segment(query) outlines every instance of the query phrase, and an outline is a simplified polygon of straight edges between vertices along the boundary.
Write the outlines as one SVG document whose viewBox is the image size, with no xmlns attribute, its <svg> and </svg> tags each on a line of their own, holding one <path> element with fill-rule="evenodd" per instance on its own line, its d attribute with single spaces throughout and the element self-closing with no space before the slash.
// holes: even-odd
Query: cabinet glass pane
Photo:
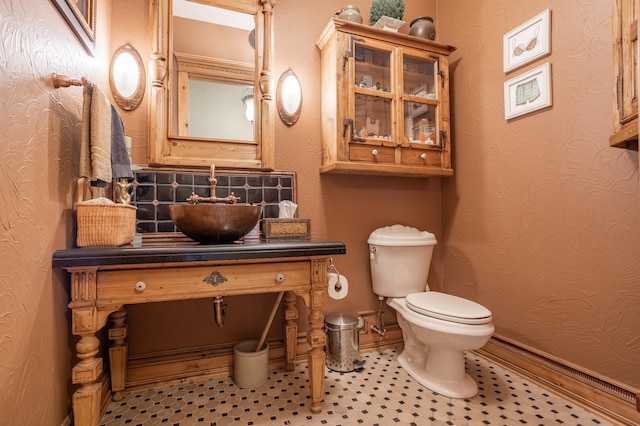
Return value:
<svg viewBox="0 0 640 426">
<path fill-rule="evenodd" d="M 433 60 L 415 57 L 408 55 L 403 55 L 403 93 L 429 99 L 437 99 L 438 90 L 435 77 L 436 73 L 436 62 Z"/>
<path fill-rule="evenodd" d="M 359 44 L 355 44 L 355 85 L 362 88 L 369 88 L 386 92 L 391 92 L 391 52 L 370 47 Z"/>
<path fill-rule="evenodd" d="M 404 119 L 404 138 L 410 142 L 426 144 L 435 147 L 440 146 L 437 129 L 438 88 L 437 84 L 437 60 L 427 59 L 404 54 L 403 59 L 403 71 Z"/>
<path fill-rule="evenodd" d="M 366 139 L 371 140 L 392 140 L 392 119 L 391 100 L 367 95 L 355 94 L 355 112 L 353 130 L 353 140 L 362 141 Z"/>
<path fill-rule="evenodd" d="M 405 102 L 404 115 L 404 129 L 405 137 L 411 142 L 422 143 L 430 145 L 439 145 L 439 142 L 436 129 L 436 106 L 412 102 Z"/>
</svg>

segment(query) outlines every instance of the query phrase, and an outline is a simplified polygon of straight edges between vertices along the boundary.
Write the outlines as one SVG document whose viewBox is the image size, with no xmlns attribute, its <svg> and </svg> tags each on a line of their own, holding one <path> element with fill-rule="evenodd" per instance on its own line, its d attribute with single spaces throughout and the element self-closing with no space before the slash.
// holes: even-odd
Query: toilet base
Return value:
<svg viewBox="0 0 640 426">
<path fill-rule="evenodd" d="M 397 358 L 400 366 L 416 381 L 427 388 L 442 395 L 454 398 L 470 398 L 476 395 L 478 391 L 477 384 L 468 374 L 464 373 L 464 364 L 462 366 L 463 375 L 456 380 L 452 381 L 446 379 L 448 372 L 440 370 L 437 374 L 429 374 L 429 360 L 426 365 L 411 361 L 410 357 L 403 351 Z M 432 348 L 427 356 L 427 359 L 435 354 Z M 459 376 L 459 370 L 455 372 L 454 376 Z M 462 359 L 464 363 L 464 354 Z"/>
</svg>

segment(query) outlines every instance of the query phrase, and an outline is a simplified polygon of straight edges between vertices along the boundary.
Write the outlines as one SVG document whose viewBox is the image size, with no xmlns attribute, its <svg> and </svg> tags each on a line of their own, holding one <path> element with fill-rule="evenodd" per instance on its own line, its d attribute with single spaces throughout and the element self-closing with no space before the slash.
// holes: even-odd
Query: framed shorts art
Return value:
<svg viewBox="0 0 640 426">
<path fill-rule="evenodd" d="M 504 94 L 505 116 L 507 120 L 547 107 L 552 106 L 551 85 L 551 67 L 550 63 L 546 63 L 507 81 L 504 84 Z"/>
</svg>

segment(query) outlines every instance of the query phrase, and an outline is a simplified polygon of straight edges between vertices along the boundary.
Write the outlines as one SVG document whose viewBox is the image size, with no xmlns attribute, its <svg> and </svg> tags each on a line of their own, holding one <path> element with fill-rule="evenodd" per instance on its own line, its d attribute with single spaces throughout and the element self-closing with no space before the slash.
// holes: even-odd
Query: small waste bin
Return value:
<svg viewBox="0 0 640 426">
<path fill-rule="evenodd" d="M 357 317 L 344 314 L 336 314 L 325 317 L 325 331 L 327 336 L 326 355 L 326 364 L 329 369 L 341 372 L 349 372 L 361 368 L 359 353 L 359 321 Z"/>
</svg>

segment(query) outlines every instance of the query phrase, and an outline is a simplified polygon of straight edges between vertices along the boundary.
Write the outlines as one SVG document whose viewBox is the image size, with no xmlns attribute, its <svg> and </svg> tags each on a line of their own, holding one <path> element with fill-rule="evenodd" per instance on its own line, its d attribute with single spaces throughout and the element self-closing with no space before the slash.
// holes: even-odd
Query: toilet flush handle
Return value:
<svg viewBox="0 0 640 426">
<path fill-rule="evenodd" d="M 374 246 L 370 246 L 370 250 L 369 248 L 370 254 L 370 260 L 374 260 L 375 255 L 376 251 L 376 247 Z"/>
</svg>

